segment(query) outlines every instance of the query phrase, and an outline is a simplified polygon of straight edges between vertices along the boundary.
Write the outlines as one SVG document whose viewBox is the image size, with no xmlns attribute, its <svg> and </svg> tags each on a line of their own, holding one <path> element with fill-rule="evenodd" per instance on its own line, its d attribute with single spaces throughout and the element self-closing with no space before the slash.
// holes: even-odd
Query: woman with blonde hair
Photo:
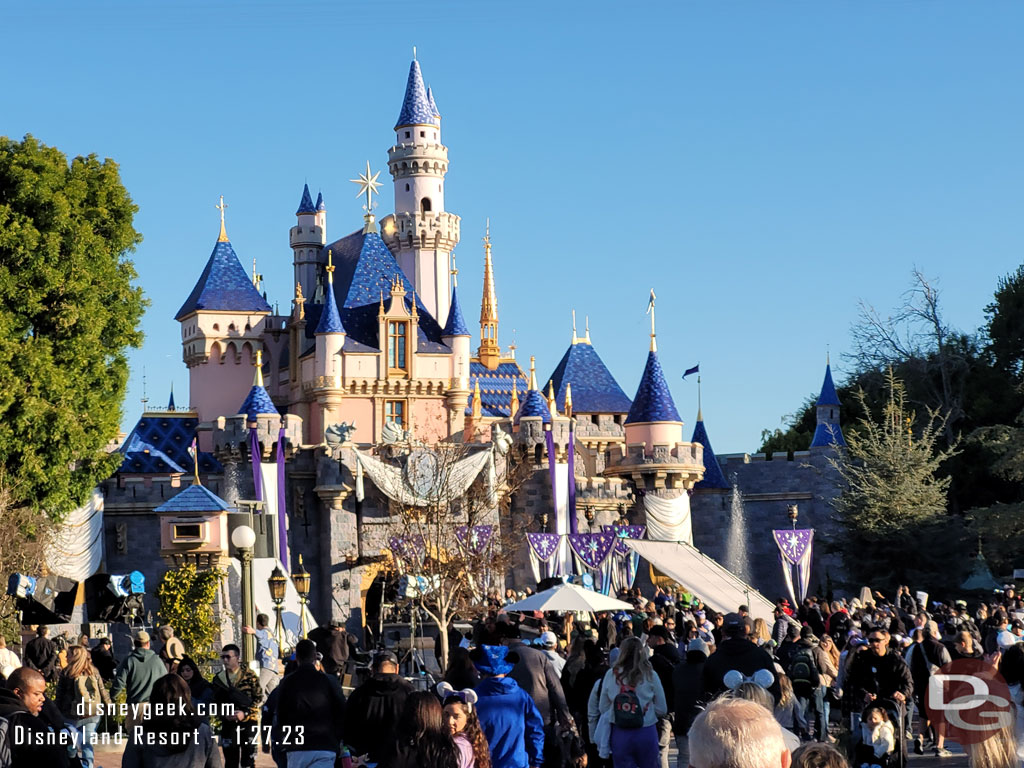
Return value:
<svg viewBox="0 0 1024 768">
<path fill-rule="evenodd" d="M 619 655 L 613 667 L 604 675 L 598 707 L 603 716 L 608 715 L 611 725 L 611 751 L 614 768 L 656 768 L 659 764 L 659 743 L 656 722 L 667 714 L 668 708 L 663 687 L 650 662 L 639 638 L 627 636 L 619 647 Z"/>
<path fill-rule="evenodd" d="M 773 644 L 770 631 L 765 620 L 759 617 L 754 619 L 753 630 L 751 638 L 759 647 L 763 647 L 767 646 L 768 651 L 772 648 Z"/>
<path fill-rule="evenodd" d="M 58 678 L 55 700 L 67 723 L 78 730 L 77 746 L 81 751 L 81 768 L 93 768 L 94 762 L 93 740 L 100 717 L 99 712 L 100 705 L 111 703 L 110 698 L 99 674 L 93 666 L 90 653 L 86 648 L 77 645 L 68 647 L 68 662 Z"/>
</svg>

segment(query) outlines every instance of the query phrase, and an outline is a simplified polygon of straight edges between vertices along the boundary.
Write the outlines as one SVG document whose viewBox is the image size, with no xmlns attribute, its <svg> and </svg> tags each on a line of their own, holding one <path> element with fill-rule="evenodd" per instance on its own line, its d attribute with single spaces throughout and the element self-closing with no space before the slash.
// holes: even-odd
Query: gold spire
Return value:
<svg viewBox="0 0 1024 768">
<path fill-rule="evenodd" d="M 485 263 L 480 320 L 481 342 L 478 352 L 478 356 L 482 364 L 490 370 L 495 370 L 499 364 L 501 355 L 498 340 L 498 317 L 496 296 L 495 292 L 489 230 L 489 219 L 487 219 L 485 233 L 483 240 L 485 248 Z"/>
<path fill-rule="evenodd" d="M 571 418 L 572 414 L 572 405 L 571 382 L 566 382 L 565 405 L 565 415 Z"/>
<path fill-rule="evenodd" d="M 549 379 L 549 385 L 547 398 L 549 411 L 552 417 L 558 416 L 557 407 L 557 403 L 553 387 L 553 381 Z"/>
<path fill-rule="evenodd" d="M 297 282 L 296 283 L 295 295 L 293 301 L 297 314 L 297 319 L 304 319 L 304 307 L 305 299 L 302 292 L 301 283 Z"/>
<path fill-rule="evenodd" d="M 518 387 L 518 374 L 514 377 L 513 382 L 512 391 L 510 401 L 510 416 L 514 418 L 518 412 L 519 408 Z"/>
<path fill-rule="evenodd" d="M 474 390 L 472 398 L 471 411 L 471 417 L 474 421 L 478 421 L 481 417 L 481 396 L 479 383 L 479 379 L 477 379 L 474 385 Z"/>
<path fill-rule="evenodd" d="M 219 204 L 214 207 L 220 210 L 220 231 L 218 239 L 218 242 L 230 242 L 226 232 L 225 221 L 225 210 L 228 206 L 224 202 L 224 198 L 221 194 Z"/>
<path fill-rule="evenodd" d="M 262 350 L 258 349 L 256 352 L 255 363 L 255 372 L 253 384 L 255 386 L 264 387 L 264 382 L 262 372 Z"/>
<path fill-rule="evenodd" d="M 656 296 L 653 287 L 650 292 L 650 297 L 647 312 L 651 317 L 651 335 L 650 352 L 657 352 L 656 338 L 655 317 L 655 304 Z"/>
<path fill-rule="evenodd" d="M 537 390 L 537 385 L 535 363 L 535 356 L 530 356 L 530 371 L 529 390 Z"/>
</svg>

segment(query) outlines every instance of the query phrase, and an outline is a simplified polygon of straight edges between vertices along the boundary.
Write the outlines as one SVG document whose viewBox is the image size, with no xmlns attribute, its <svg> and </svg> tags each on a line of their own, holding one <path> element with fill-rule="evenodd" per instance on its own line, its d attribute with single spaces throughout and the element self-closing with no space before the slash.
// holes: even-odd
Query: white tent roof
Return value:
<svg viewBox="0 0 1024 768">
<path fill-rule="evenodd" d="M 770 623 L 773 619 L 774 604 L 714 560 L 690 545 L 682 542 L 653 541 L 636 539 L 624 539 L 625 543 L 660 571 L 688 589 L 714 610 L 721 613 L 735 612 L 741 604 L 747 605 L 753 618 L 761 618 Z"/>
<path fill-rule="evenodd" d="M 591 612 L 625 610 L 632 610 L 634 605 L 570 583 L 562 583 L 517 602 L 505 606 L 504 611 L 576 611 Z"/>
</svg>

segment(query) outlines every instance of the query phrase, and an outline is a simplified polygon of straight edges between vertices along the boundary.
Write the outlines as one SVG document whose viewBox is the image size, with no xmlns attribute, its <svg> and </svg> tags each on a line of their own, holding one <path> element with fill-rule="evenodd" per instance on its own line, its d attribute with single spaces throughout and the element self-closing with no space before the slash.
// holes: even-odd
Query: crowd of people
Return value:
<svg viewBox="0 0 1024 768">
<path fill-rule="evenodd" d="M 371 653 L 370 674 L 345 696 L 343 685 L 359 652 L 356 640 L 339 622 L 316 630 L 314 639 L 299 641 L 284 669 L 265 615 L 243 633 L 253 636 L 257 662 L 250 669 L 236 644 L 221 647 L 217 673 L 208 676 L 169 627 L 158 628 L 159 652 L 147 630 L 134 633 L 132 652 L 116 663 L 107 642 L 54 643 L 43 626 L 24 648 L 24 663 L 0 636 L 0 768 L 94 766 L 93 743 L 101 715 L 124 697 L 124 768 L 250 768 L 262 747 L 279 768 L 327 768 L 372 765 L 382 768 L 669 768 L 674 746 L 678 768 L 786 768 L 790 765 L 835 768 L 899 768 L 909 752 L 951 757 L 942 723 L 931 722 L 923 701 L 931 677 L 954 660 L 970 659 L 1003 675 L 1013 701 L 1015 720 L 991 738 L 964 746 L 976 768 L 1022 768 L 1016 745 L 1024 727 L 1024 606 L 1011 587 L 969 609 L 965 601 L 925 604 L 903 586 L 891 600 L 865 590 L 858 598 L 829 601 L 811 596 L 797 607 L 780 598 L 770 619 L 751 616 L 745 605 L 728 614 L 712 610 L 691 594 L 656 589 L 649 600 L 634 589 L 621 595 L 635 607 L 630 611 L 590 615 L 518 614 L 496 605 L 465 634 L 452 630 L 450 654 L 439 682 L 403 678 L 396 653 L 382 648 Z"/>
</svg>

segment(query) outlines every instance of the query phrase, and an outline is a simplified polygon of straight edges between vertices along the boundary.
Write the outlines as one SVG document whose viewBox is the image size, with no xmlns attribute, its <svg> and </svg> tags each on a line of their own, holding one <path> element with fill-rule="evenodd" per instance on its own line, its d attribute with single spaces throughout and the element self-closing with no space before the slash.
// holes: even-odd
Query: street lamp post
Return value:
<svg viewBox="0 0 1024 768">
<path fill-rule="evenodd" d="M 301 553 L 298 558 L 298 568 L 291 575 L 292 580 L 300 599 L 300 624 L 301 636 L 304 640 L 308 634 L 307 621 L 307 610 L 308 598 L 310 590 L 310 574 L 304 567 Z"/>
<path fill-rule="evenodd" d="M 285 655 L 283 623 L 282 621 L 283 603 L 286 595 L 287 579 L 280 566 L 276 566 L 268 580 L 268 585 L 276 617 L 275 638 L 278 644 L 279 652 L 279 658 L 283 659 Z"/>
<path fill-rule="evenodd" d="M 243 525 L 236 528 L 231 535 L 232 544 L 238 549 L 241 562 L 241 580 L 242 620 L 243 626 L 254 627 L 254 601 L 253 566 L 254 548 L 256 540 L 255 531 L 247 525 Z M 245 666 L 249 666 L 255 658 L 255 638 L 252 634 L 243 633 L 242 659 Z"/>
</svg>

